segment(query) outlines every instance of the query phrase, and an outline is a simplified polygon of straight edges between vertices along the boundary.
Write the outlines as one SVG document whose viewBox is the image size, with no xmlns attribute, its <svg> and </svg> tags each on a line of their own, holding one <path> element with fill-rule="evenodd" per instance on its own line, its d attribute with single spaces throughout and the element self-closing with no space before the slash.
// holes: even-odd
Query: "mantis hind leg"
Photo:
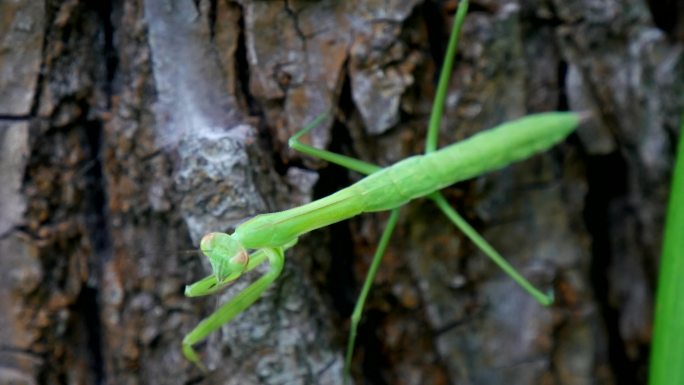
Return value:
<svg viewBox="0 0 684 385">
<path fill-rule="evenodd" d="M 497 252 L 486 240 L 451 207 L 443 196 L 438 191 L 428 196 L 450 220 L 457 227 L 486 255 L 500 268 L 537 301 L 544 306 L 549 306 L 554 302 L 553 292 L 545 293 L 535 287 L 526 279 Z"/>
<path fill-rule="evenodd" d="M 535 287 L 516 270 L 470 225 L 453 209 L 439 192 L 434 192 L 428 196 L 450 220 L 458 228 L 481 250 L 498 266 L 527 292 L 545 307 L 552 304 L 554 299 L 552 293 L 545 294 Z M 460 0 L 449 41 L 444 63 L 439 78 L 435 100 L 430 118 L 426 140 L 425 154 L 435 152 L 437 148 L 437 140 L 447 92 L 450 75 L 452 69 L 461 28 L 464 21 L 468 6 L 468 0 Z"/>
<path fill-rule="evenodd" d="M 350 375 L 350 367 L 354 349 L 357 330 L 362 314 L 365 303 L 385 251 L 389 243 L 389 241 L 398 221 L 399 215 L 399 207 L 392 210 L 386 226 L 384 230 L 365 279 L 363 287 L 360 293 L 352 314 L 348 342 L 345 359 L 345 368 L 344 366 L 345 379 L 348 379 Z"/>
</svg>

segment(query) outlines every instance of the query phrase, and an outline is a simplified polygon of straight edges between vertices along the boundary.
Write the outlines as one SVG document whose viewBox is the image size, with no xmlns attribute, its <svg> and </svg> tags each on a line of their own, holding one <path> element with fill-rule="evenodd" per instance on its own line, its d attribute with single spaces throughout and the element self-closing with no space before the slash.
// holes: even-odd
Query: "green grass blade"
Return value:
<svg viewBox="0 0 684 385">
<path fill-rule="evenodd" d="M 649 379 L 649 385 L 684 385 L 684 379 L 684 115 L 681 126 L 677 157 L 674 169 L 664 236 L 664 241 L 661 259 L 656 301 L 654 333 L 652 346 Z"/>
</svg>

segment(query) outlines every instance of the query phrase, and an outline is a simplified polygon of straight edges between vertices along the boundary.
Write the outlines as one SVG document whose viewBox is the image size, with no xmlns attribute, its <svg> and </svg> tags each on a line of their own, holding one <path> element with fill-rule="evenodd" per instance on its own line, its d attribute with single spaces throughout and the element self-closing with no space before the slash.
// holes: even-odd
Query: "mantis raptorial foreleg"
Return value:
<svg viewBox="0 0 684 385">
<path fill-rule="evenodd" d="M 196 297 L 210 295 L 215 293 L 221 290 L 239 278 L 243 274 L 252 270 L 259 266 L 269 258 L 265 249 L 261 249 L 254 252 L 249 255 L 247 265 L 243 270 L 233 271 L 225 278 L 221 280 L 218 279 L 216 274 L 212 274 L 192 284 L 185 287 L 184 295 L 188 297 Z M 283 248 L 285 251 L 296 244 L 296 239 L 295 241 L 285 245 Z"/>
<path fill-rule="evenodd" d="M 280 274 L 284 264 L 284 248 L 264 248 L 252 254 L 255 258 L 267 258 L 269 262 L 269 270 L 260 278 L 238 294 L 197 325 L 182 341 L 183 352 L 186 358 L 204 370 L 206 370 L 199 357 L 193 348 L 193 345 L 205 339 L 208 335 L 222 326 L 255 302 Z M 219 289 L 211 285 L 210 276 L 186 288 L 186 295 L 189 291 L 195 296 L 209 294 Z M 227 279 L 223 279 L 219 285 L 221 287 L 225 286 Z M 254 264 L 252 269 L 264 261 L 262 260 Z M 238 276 L 243 272 L 238 272 Z"/>
<path fill-rule="evenodd" d="M 210 295 L 215 293 L 221 290 L 239 278 L 243 274 L 252 270 L 262 264 L 267 259 L 267 255 L 266 251 L 262 249 L 250 254 L 248 263 L 245 270 L 232 272 L 228 277 L 219 281 L 214 273 L 190 285 L 186 286 L 184 295 L 188 297 L 196 297 Z"/>
</svg>

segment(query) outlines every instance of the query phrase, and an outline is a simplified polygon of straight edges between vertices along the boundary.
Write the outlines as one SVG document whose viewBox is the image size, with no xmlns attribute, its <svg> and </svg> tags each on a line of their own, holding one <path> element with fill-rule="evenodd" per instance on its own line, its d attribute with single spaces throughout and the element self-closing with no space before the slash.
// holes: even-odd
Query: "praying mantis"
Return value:
<svg viewBox="0 0 684 385">
<path fill-rule="evenodd" d="M 368 176 L 356 183 L 329 196 L 289 210 L 259 215 L 239 225 L 232 234 L 214 232 L 205 235 L 200 242 L 200 249 L 209 260 L 213 274 L 186 287 L 185 296 L 194 297 L 215 293 L 239 278 L 242 274 L 268 262 L 268 271 L 197 325 L 182 341 L 183 354 L 189 361 L 206 370 L 193 346 L 252 305 L 279 276 L 283 269 L 286 250 L 294 246 L 300 236 L 314 230 L 367 212 L 390 211 L 390 217 L 382 235 L 353 313 L 345 357 L 345 374 L 348 378 L 357 331 L 366 298 L 398 220 L 400 207 L 417 198 L 425 197 L 434 202 L 447 217 L 496 264 L 542 305 L 547 306 L 553 303 L 553 294 L 539 290 L 520 274 L 459 215 L 438 191 L 444 187 L 506 166 L 546 150 L 563 140 L 573 132 L 583 118 L 581 114 L 569 112 L 556 112 L 536 114 L 503 124 L 441 149 L 437 150 L 437 135 L 443 113 L 447 89 L 461 26 L 469 3 L 461 0 L 454 22 L 443 67 L 441 71 L 427 135 L 425 154 L 408 158 L 386 168 L 303 144 L 299 139 L 326 118 L 327 114 L 322 114 L 291 138 L 288 145 L 296 151 L 340 165 Z"/>
</svg>

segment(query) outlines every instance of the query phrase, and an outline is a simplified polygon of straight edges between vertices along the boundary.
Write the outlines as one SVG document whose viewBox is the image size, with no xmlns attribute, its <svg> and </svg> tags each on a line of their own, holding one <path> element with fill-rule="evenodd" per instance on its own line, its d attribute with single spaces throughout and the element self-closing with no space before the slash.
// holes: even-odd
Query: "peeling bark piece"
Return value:
<svg viewBox="0 0 684 385">
<path fill-rule="evenodd" d="M 414 79 L 412 73 L 418 62 L 419 54 L 406 54 L 407 48 L 397 40 L 400 32 L 400 24 L 395 22 L 379 21 L 373 23 L 371 30 L 368 35 L 358 35 L 352 47 L 351 54 L 350 73 L 352 89 L 352 95 L 356 106 L 359 110 L 368 133 L 375 135 L 381 134 L 398 123 L 400 112 L 399 108 L 402 94 L 413 83 Z"/>
<path fill-rule="evenodd" d="M 229 128 L 239 123 L 241 118 L 235 98 L 224 91 L 232 87 L 225 86 L 225 81 L 216 52 L 210 44 L 207 9 L 197 8 L 193 2 L 168 2 L 157 0 L 147 0 L 145 4 L 146 19 L 148 24 L 150 45 L 152 53 L 153 71 L 159 98 L 156 113 L 159 124 L 158 136 L 161 140 L 163 145 L 174 144 L 187 136 L 214 132 Z"/>
<path fill-rule="evenodd" d="M 0 6 L 0 96 L 0 115 L 24 116 L 29 114 L 33 102 L 41 64 L 45 11 L 45 2 L 39 1 L 1 1 Z"/>
<path fill-rule="evenodd" d="M 283 119 L 289 129 L 297 130 L 313 120 L 318 115 L 332 110 L 334 96 L 339 93 L 343 73 L 342 67 L 346 59 L 351 38 L 348 31 L 348 15 L 353 5 L 348 2 L 245 2 L 244 6 L 246 45 L 250 74 L 250 90 L 255 98 L 265 105 L 284 101 Z M 329 128 L 333 120 L 329 120 L 321 129 L 314 130 L 310 138 L 313 145 L 320 148 L 326 147 L 330 139 Z M 295 131 L 285 133 L 284 140 Z"/>
<path fill-rule="evenodd" d="M 4 236 L 8 231 L 21 222 L 26 207 L 26 203 L 21 191 L 22 183 L 28 157 L 29 146 L 28 139 L 28 122 L 0 122 L 0 198 L 0 237 Z"/>
<path fill-rule="evenodd" d="M 368 133 L 375 135 L 381 134 L 399 122 L 401 97 L 406 89 L 415 82 L 412 74 L 421 57 L 416 53 L 407 53 L 407 48 L 398 39 L 402 24 L 410 14 L 417 2 L 412 0 L 404 2 L 391 2 L 382 6 L 378 6 L 372 2 L 360 5 L 354 16 L 355 20 L 356 34 L 351 50 L 351 59 L 349 68 L 354 102 L 360 113 Z"/>
<path fill-rule="evenodd" d="M 43 269 L 35 248 L 16 236 L 10 236 L 0 240 L 0 269 L 3 273 L 0 284 L 0 337 L 2 344 L 0 348 L 0 369 L 9 368 L 0 372 L 0 383 L 23 383 L 30 384 L 37 378 L 38 372 L 43 362 L 37 355 L 30 354 L 40 336 L 31 319 L 26 319 L 27 315 L 33 314 L 33 310 L 24 302 L 26 297 L 40 285 L 43 275 Z"/>
<path fill-rule="evenodd" d="M 219 133 L 209 136 L 198 136 L 182 141 L 177 149 L 181 160 L 175 178 L 178 190 L 184 194 L 180 203 L 183 216 L 186 221 L 195 244 L 205 234 L 211 231 L 228 231 L 246 218 L 266 210 L 266 205 L 256 188 L 255 167 L 251 164 L 254 159 L 249 157 L 249 146 L 255 139 L 252 133 L 254 129 L 247 125 L 240 125 L 224 133 Z"/>
</svg>

